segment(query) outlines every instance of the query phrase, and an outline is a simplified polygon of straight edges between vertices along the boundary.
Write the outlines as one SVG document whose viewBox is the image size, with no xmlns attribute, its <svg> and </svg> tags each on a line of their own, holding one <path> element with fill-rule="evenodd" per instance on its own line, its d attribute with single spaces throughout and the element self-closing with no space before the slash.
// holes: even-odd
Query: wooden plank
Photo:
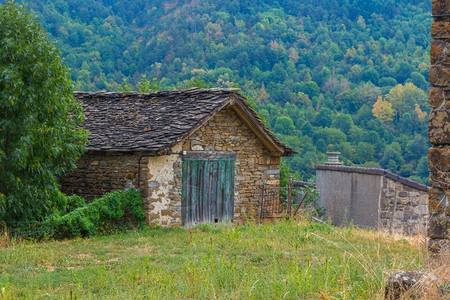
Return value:
<svg viewBox="0 0 450 300">
<path fill-rule="evenodd" d="M 192 189 L 191 200 L 191 215 L 192 213 L 191 221 L 191 225 L 195 225 L 198 219 L 198 205 L 197 200 L 198 196 L 197 189 L 198 183 L 198 179 L 197 175 L 198 171 L 197 166 L 198 168 L 198 163 L 194 160 L 190 165 L 192 169 L 191 180 L 191 184 L 190 188 Z"/>
<path fill-rule="evenodd" d="M 216 206 L 217 201 L 216 197 L 217 189 L 217 160 L 211 160 L 210 173 L 210 183 L 211 183 L 210 187 L 209 196 L 212 213 L 211 218 L 212 221 L 215 221 L 216 218 L 218 218 Z"/>
<path fill-rule="evenodd" d="M 232 220 L 234 215 L 234 184 L 235 158 L 188 159 L 183 158 L 182 183 L 182 218 L 184 226 L 194 226 L 202 222 L 226 222 Z"/>
<path fill-rule="evenodd" d="M 208 195 L 209 193 L 210 184 L 209 179 L 209 160 L 204 160 L 203 163 L 202 177 L 203 183 L 202 195 L 203 207 L 203 222 L 211 222 L 211 207 Z"/>
<path fill-rule="evenodd" d="M 188 189 L 187 190 L 188 184 L 187 185 L 188 177 L 187 179 L 188 166 L 187 168 L 188 164 L 186 161 L 183 161 L 182 166 L 182 224 L 186 226 L 188 224 L 187 219 L 188 221 L 188 216 L 187 203 L 188 199 L 187 195 Z"/>
<path fill-rule="evenodd" d="M 198 184 L 196 185 L 197 191 L 197 204 L 198 210 L 196 224 L 197 224 L 203 221 L 203 208 L 202 193 L 203 187 L 202 174 L 202 170 L 201 166 L 202 162 L 200 160 L 196 162 L 198 167 L 197 168 L 197 182 Z"/>
<path fill-rule="evenodd" d="M 229 221 L 232 222 L 234 218 L 234 202 L 235 182 L 235 160 L 232 160 L 231 171 L 231 179 L 230 183 L 231 189 L 231 195 L 227 210 L 228 218 Z"/>
<path fill-rule="evenodd" d="M 234 152 L 221 152 L 201 151 L 184 151 L 183 154 L 183 159 L 187 160 L 194 159 L 192 160 L 207 159 L 213 159 L 232 158 L 236 158 L 238 153 Z"/>
</svg>

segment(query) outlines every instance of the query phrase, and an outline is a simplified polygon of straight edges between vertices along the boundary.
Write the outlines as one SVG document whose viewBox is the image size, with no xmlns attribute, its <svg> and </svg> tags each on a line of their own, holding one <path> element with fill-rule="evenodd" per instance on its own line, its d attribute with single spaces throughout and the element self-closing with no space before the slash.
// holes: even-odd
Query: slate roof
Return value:
<svg viewBox="0 0 450 300">
<path fill-rule="evenodd" d="M 260 118 L 237 89 L 206 89 L 192 88 L 194 89 L 166 91 L 151 93 L 123 92 L 75 92 L 74 96 L 81 101 L 86 116 L 83 126 L 90 131 L 88 150 L 99 151 L 119 151 L 123 152 L 136 151 L 147 151 L 158 154 L 163 154 L 169 152 L 170 148 L 187 137 L 228 104 L 237 105 L 252 121 L 261 134 L 280 151 L 283 156 L 291 155 L 294 151 L 277 139 L 273 133 L 264 126 Z"/>
</svg>

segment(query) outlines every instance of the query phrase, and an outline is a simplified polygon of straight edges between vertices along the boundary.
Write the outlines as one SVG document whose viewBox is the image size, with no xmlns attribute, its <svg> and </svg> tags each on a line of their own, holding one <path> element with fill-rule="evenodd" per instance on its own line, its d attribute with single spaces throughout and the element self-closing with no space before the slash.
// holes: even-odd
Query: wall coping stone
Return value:
<svg viewBox="0 0 450 300">
<path fill-rule="evenodd" d="M 410 187 L 421 191 L 428 192 L 429 188 L 428 186 L 419 183 L 405 178 L 391 172 L 387 170 L 378 168 L 369 168 L 349 166 L 337 165 L 328 165 L 320 164 L 316 166 L 316 170 L 323 170 L 343 172 L 352 173 L 356 173 L 374 175 L 378 175 L 383 176 Z"/>
</svg>

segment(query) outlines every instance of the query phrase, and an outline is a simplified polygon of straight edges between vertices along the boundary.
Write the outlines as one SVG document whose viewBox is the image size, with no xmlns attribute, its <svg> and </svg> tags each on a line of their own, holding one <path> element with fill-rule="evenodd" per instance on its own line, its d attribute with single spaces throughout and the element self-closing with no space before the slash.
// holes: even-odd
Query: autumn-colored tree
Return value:
<svg viewBox="0 0 450 300">
<path fill-rule="evenodd" d="M 390 90 L 386 97 L 385 97 L 388 102 L 391 103 L 392 107 L 398 115 L 402 115 L 407 112 L 411 112 L 413 107 L 417 104 L 424 106 L 423 107 L 427 105 L 427 96 L 425 92 L 417 87 L 412 83 L 406 83 L 405 85 L 399 84 Z"/>
<path fill-rule="evenodd" d="M 421 110 L 419 105 L 416 102 L 415 107 L 415 111 L 418 117 L 419 121 L 421 121 L 427 116 L 427 112 L 425 112 Z"/>
<path fill-rule="evenodd" d="M 392 121 L 394 117 L 395 113 L 391 103 L 385 100 L 383 100 L 382 96 L 378 96 L 377 100 L 374 104 L 372 110 L 373 115 L 377 118 L 382 120 L 384 123 L 388 123 Z"/>
</svg>

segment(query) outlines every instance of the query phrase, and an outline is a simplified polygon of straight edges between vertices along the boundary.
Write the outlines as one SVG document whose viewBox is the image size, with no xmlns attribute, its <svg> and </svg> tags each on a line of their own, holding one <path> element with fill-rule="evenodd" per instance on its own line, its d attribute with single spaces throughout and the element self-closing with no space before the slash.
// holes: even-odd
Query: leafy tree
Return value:
<svg viewBox="0 0 450 300">
<path fill-rule="evenodd" d="M 329 127 L 331 124 L 333 119 L 332 115 L 332 111 L 328 108 L 326 107 L 324 107 L 320 109 L 319 112 L 316 117 L 315 123 L 319 126 L 325 127 Z"/>
<path fill-rule="evenodd" d="M 377 101 L 374 103 L 372 111 L 374 116 L 375 117 L 383 121 L 383 122 L 388 123 L 392 121 L 394 117 L 395 113 L 393 109 L 391 104 L 387 101 L 383 100 L 382 96 L 379 96 Z"/>
<path fill-rule="evenodd" d="M 407 83 L 404 85 L 400 84 L 391 89 L 386 96 L 386 100 L 391 104 L 396 113 L 400 116 L 407 112 L 411 112 L 415 109 L 415 104 L 419 104 L 419 106 L 423 107 L 427 106 L 427 94 L 422 90 L 417 87 L 412 83 Z"/>
<path fill-rule="evenodd" d="M 348 114 L 338 114 L 334 119 L 332 122 L 332 126 L 338 129 L 339 129 L 345 133 L 348 134 L 350 130 L 353 125 L 353 121 L 350 115 Z"/>
<path fill-rule="evenodd" d="M 313 128 L 310 122 L 306 121 L 305 121 L 302 126 L 301 129 L 302 134 L 306 135 L 307 136 L 311 137 L 313 133 Z"/>
<path fill-rule="evenodd" d="M 295 127 L 291 118 L 287 116 L 281 116 L 276 119 L 275 126 L 274 128 L 276 133 L 277 132 L 283 134 L 290 135 L 294 133 L 295 131 Z"/>
<path fill-rule="evenodd" d="M 325 141 L 328 145 L 336 145 L 336 146 L 343 142 L 347 141 L 347 136 L 341 130 L 334 128 L 329 128 L 325 127 L 327 128 L 321 128 L 317 130 L 314 134 L 314 140 L 318 141 L 321 139 Z"/>
<path fill-rule="evenodd" d="M 383 157 L 380 161 L 381 166 L 384 168 L 388 169 L 393 172 L 398 172 L 400 168 L 404 163 L 405 162 L 399 151 L 396 150 L 392 148 L 388 148 L 384 153 Z"/>
<path fill-rule="evenodd" d="M 423 156 L 419 161 L 417 167 L 417 175 L 424 178 L 428 178 L 429 176 L 428 159 L 428 157 L 427 156 Z"/>
<path fill-rule="evenodd" d="M 374 159 L 375 149 L 373 145 L 366 142 L 361 142 L 355 147 L 354 162 L 359 164 L 363 164 L 368 161 L 372 161 Z"/>
<path fill-rule="evenodd" d="M 58 177 L 62 175 L 69 169 L 75 167 L 75 160 L 83 153 L 86 136 L 85 132 L 76 126 L 84 120 L 81 106 L 72 96 L 72 82 L 67 68 L 63 65 L 59 50 L 55 47 L 53 42 L 47 38 L 47 34 L 33 14 L 29 12 L 21 5 L 16 5 L 12 1 L 0 7 L 0 167 L 1 171 L 0 182 L 0 220 L 12 226 L 18 222 L 42 219 L 61 199 L 58 189 Z"/>
</svg>

